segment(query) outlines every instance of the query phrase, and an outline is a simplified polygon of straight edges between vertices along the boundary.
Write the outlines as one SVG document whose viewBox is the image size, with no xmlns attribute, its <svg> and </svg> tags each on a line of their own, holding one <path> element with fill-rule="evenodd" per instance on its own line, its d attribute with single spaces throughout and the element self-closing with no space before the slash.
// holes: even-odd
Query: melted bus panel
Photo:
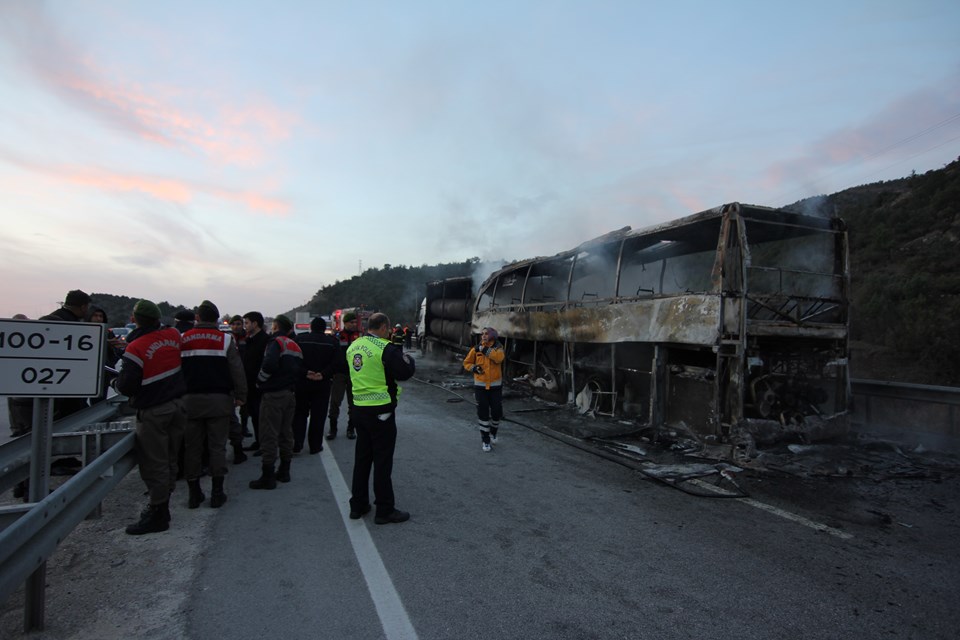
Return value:
<svg viewBox="0 0 960 640">
<path fill-rule="evenodd" d="M 595 412 L 658 428 L 683 429 L 704 442 L 736 444 L 747 448 L 791 435 L 812 441 L 845 432 L 848 427 L 849 387 L 847 360 L 849 281 L 846 232 L 841 220 L 734 203 L 644 230 L 621 229 L 554 256 L 512 263 L 484 281 L 473 304 L 472 332 L 489 325 L 501 334 L 508 352 L 505 376 L 526 381 L 537 395 L 558 402 L 574 402 Z"/>
</svg>

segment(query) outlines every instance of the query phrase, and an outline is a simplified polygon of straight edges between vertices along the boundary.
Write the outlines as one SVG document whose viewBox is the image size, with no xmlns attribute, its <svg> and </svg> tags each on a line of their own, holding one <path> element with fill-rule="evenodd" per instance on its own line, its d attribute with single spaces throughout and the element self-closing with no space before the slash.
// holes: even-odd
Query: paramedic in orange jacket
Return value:
<svg viewBox="0 0 960 640">
<path fill-rule="evenodd" d="M 474 388 L 480 432 L 482 441 L 482 451 L 489 452 L 492 444 L 496 444 L 498 429 L 503 416 L 502 401 L 502 375 L 501 366 L 505 358 L 505 353 L 502 346 L 498 341 L 498 334 L 494 328 L 487 327 L 482 330 L 480 344 L 472 348 L 463 361 L 464 369 L 474 374 Z"/>
</svg>

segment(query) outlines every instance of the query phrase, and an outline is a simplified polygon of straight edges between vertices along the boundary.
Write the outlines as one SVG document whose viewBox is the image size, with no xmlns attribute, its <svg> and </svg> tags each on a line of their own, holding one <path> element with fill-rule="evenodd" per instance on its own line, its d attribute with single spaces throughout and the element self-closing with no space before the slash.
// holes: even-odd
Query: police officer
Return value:
<svg viewBox="0 0 960 640">
<path fill-rule="evenodd" d="M 244 403 L 246 396 L 246 375 L 232 334 L 220 331 L 218 323 L 219 311 L 215 304 L 205 299 L 197 308 L 195 326 L 184 333 L 181 340 L 182 367 L 187 390 L 184 400 L 187 417 L 185 436 L 186 441 L 184 473 L 189 489 L 188 508 L 196 508 L 206 499 L 200 487 L 201 461 L 205 440 L 209 451 L 209 467 L 212 480 L 211 507 L 218 508 L 224 504 L 227 498 L 223 490 L 224 478 L 226 471 L 226 446 L 231 420 L 235 415 L 235 407 Z"/>
<path fill-rule="evenodd" d="M 170 521 L 169 498 L 175 485 L 177 474 L 177 456 L 184 432 L 185 414 L 181 397 L 186 390 L 181 369 L 180 333 L 174 328 L 160 326 L 161 312 L 156 304 L 148 300 L 139 300 L 132 313 L 137 326 L 137 338 L 128 344 L 121 360 L 122 368 L 114 384 L 117 390 L 130 398 L 130 406 L 137 409 L 136 446 L 141 477 L 146 485 L 149 493 L 149 507 L 142 512 L 140 521 L 127 527 L 125 532 L 133 536 L 168 530 Z"/>
<path fill-rule="evenodd" d="M 375 313 L 369 319 L 367 333 L 353 342 L 347 350 L 346 358 L 353 392 L 349 398 L 352 418 L 357 434 L 350 506 L 350 519 L 358 519 L 371 510 L 369 499 L 369 480 L 372 467 L 376 508 L 375 524 L 401 523 L 409 519 L 410 514 L 396 509 L 392 480 L 392 467 L 397 434 L 395 414 L 400 389 L 396 382 L 409 379 L 415 372 L 415 361 L 403 352 L 402 346 L 389 342 L 390 320 L 384 313 Z"/>
<path fill-rule="evenodd" d="M 260 409 L 260 443 L 262 455 L 262 477 L 249 483 L 250 489 L 276 489 L 276 482 L 291 482 L 290 468 L 294 445 L 293 422 L 296 404 L 295 399 L 295 389 L 298 383 L 305 375 L 302 350 L 298 344 L 288 335 L 294 326 L 291 320 L 282 314 L 274 318 L 279 331 L 267 344 L 257 382 L 261 394 Z M 280 463 L 275 471 L 274 464 L 279 454 Z"/>
</svg>

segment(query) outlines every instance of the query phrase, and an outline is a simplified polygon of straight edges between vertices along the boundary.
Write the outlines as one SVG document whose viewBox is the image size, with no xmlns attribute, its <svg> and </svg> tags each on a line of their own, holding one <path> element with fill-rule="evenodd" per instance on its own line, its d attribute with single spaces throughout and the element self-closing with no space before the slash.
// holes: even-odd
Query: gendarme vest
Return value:
<svg viewBox="0 0 960 640">
<path fill-rule="evenodd" d="M 181 348 L 182 368 L 188 393 L 223 393 L 228 394 L 234 389 L 227 359 L 229 349 L 234 348 L 232 335 L 223 332 L 216 328 L 194 328 L 185 332 L 181 339 Z"/>
<path fill-rule="evenodd" d="M 351 343 L 346 352 L 346 357 L 351 380 L 353 403 L 357 406 L 375 406 L 390 405 L 394 401 L 389 392 L 385 376 L 385 371 L 382 360 L 384 348 L 390 343 L 386 340 L 372 336 L 364 335 Z M 397 396 L 401 392 L 398 385 Z"/>
</svg>

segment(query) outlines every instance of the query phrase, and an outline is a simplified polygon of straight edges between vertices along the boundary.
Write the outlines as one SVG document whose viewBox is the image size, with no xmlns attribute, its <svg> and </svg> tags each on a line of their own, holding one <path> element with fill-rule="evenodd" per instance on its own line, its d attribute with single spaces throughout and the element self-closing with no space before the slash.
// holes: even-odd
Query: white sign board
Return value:
<svg viewBox="0 0 960 640">
<path fill-rule="evenodd" d="M 105 332 L 101 324 L 54 321 L 0 320 L 0 395 L 32 397 L 93 397 L 99 395 L 102 381 Z"/>
</svg>

